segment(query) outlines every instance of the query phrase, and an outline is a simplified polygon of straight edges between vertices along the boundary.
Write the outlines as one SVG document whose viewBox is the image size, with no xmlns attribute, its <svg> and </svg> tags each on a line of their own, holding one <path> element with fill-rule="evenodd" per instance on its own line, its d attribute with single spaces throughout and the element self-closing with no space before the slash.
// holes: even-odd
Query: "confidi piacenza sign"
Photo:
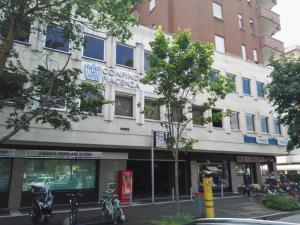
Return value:
<svg viewBox="0 0 300 225">
<path fill-rule="evenodd" d="M 84 64 L 82 70 L 85 80 L 88 80 L 102 83 L 107 84 L 114 84 L 112 85 L 123 87 L 135 89 L 139 89 L 139 75 L 134 73 L 113 68 L 109 68 L 105 66 L 93 64 Z"/>
</svg>

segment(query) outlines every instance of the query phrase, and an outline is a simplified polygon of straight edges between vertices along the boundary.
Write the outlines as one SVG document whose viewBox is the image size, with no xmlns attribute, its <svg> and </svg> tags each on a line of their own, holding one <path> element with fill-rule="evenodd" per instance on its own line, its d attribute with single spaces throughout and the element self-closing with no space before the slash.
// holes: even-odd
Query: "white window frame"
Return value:
<svg viewBox="0 0 300 225">
<path fill-rule="evenodd" d="M 257 50 L 255 49 L 253 49 L 253 59 L 255 63 L 258 63 L 258 59 Z"/>
<path fill-rule="evenodd" d="M 96 116 L 103 116 L 104 115 L 103 111 L 104 113 L 104 103 L 101 107 L 101 113 L 97 113 Z M 103 96 L 105 97 L 105 91 L 106 90 L 102 89 L 100 91 Z M 78 98 L 79 105 L 80 107 L 81 102 L 80 98 L 79 100 Z M 90 112 L 85 112 L 85 111 L 82 113 L 87 114 Z"/>
<path fill-rule="evenodd" d="M 278 118 L 274 118 L 276 119 L 273 119 L 274 133 L 276 135 L 281 136 L 282 135 L 282 131 L 280 123 L 280 120 Z M 275 121 L 278 121 L 279 131 L 281 133 L 276 133 L 276 125 Z"/>
<path fill-rule="evenodd" d="M 222 5 L 219 4 L 215 2 L 212 2 L 213 14 L 214 17 L 218 19 L 223 20 Z"/>
<path fill-rule="evenodd" d="M 160 112 L 161 109 L 159 105 L 158 107 L 159 109 L 159 119 L 146 118 L 146 113 L 144 113 L 144 117 L 145 121 L 154 121 L 158 122 L 156 121 L 161 121 L 161 117 Z M 145 97 L 144 100 L 144 109 L 146 105 L 146 101 L 152 102 L 150 101 L 155 101 L 156 99 L 149 97 Z"/>
<path fill-rule="evenodd" d="M 45 35 L 44 44 L 43 48 L 48 50 L 57 52 L 67 54 L 71 54 L 72 44 L 70 40 L 68 40 L 69 44 L 69 49 L 68 51 L 64 51 L 52 48 L 46 46 L 47 33 Z M 64 29 L 58 25 L 56 25 L 54 26 Z M 48 25 L 46 28 L 46 29 L 48 33 Z"/>
<path fill-rule="evenodd" d="M 123 44 L 119 42 L 116 43 L 115 51 L 116 55 L 115 53 L 115 61 L 117 66 L 123 67 L 131 69 L 135 69 L 135 67 L 136 61 L 135 63 L 136 57 L 136 48 L 132 46 L 125 44 Z M 133 50 L 133 66 L 131 67 L 125 65 L 119 64 L 117 64 L 117 45 L 121 45 L 126 47 L 134 49 Z"/>
<path fill-rule="evenodd" d="M 230 117 L 230 124 L 231 130 L 240 130 L 240 113 L 236 111 L 232 111 Z M 237 118 L 237 124 L 238 128 L 237 129 L 232 127 L 232 122 L 231 117 L 232 113 L 236 114 Z"/>
<path fill-rule="evenodd" d="M 261 116 L 260 118 L 260 122 L 261 132 L 264 134 L 269 134 L 270 131 L 269 126 L 269 120 L 268 122 L 269 118 L 265 116 Z M 266 124 L 267 132 L 262 131 L 262 120 L 265 119 L 266 119 Z"/>
<path fill-rule="evenodd" d="M 149 0 L 149 10 L 150 12 L 154 10 L 156 5 L 156 4 L 155 0 Z"/>
<path fill-rule="evenodd" d="M 247 54 L 246 45 L 241 45 L 242 56 L 243 60 L 247 60 Z"/>
<path fill-rule="evenodd" d="M 118 95 L 118 97 L 124 97 L 131 98 L 132 100 L 132 116 L 128 116 L 116 115 L 116 105 L 115 103 L 114 117 L 121 118 L 126 118 L 133 119 L 135 116 L 135 99 L 134 95 L 126 94 L 127 93 L 116 92 L 115 95 L 115 101 Z"/>
<path fill-rule="evenodd" d="M 103 56 L 103 60 L 92 58 L 93 57 L 84 56 L 84 46 L 82 46 L 82 51 L 81 56 L 84 58 L 94 60 L 94 61 L 105 62 L 106 49 L 106 45 L 105 43 L 106 39 L 101 37 L 96 36 L 91 34 L 86 33 L 84 34 L 83 35 L 83 39 L 85 36 L 89 36 L 92 37 L 96 39 L 102 40 L 104 41 Z"/>
<path fill-rule="evenodd" d="M 238 18 L 239 28 L 243 30 L 244 28 L 244 22 L 243 15 L 242 14 L 238 14 Z"/>
<path fill-rule="evenodd" d="M 224 37 L 217 35 L 215 35 L 215 49 L 216 51 L 221 53 L 225 53 L 225 41 Z"/>
<path fill-rule="evenodd" d="M 246 120 L 246 126 L 247 132 L 251 132 L 254 133 L 256 129 L 255 124 L 255 115 L 247 113 L 246 114 L 245 118 Z M 253 130 L 249 130 L 248 127 L 247 120 L 247 116 L 251 116 L 252 118 L 252 120 Z"/>
</svg>

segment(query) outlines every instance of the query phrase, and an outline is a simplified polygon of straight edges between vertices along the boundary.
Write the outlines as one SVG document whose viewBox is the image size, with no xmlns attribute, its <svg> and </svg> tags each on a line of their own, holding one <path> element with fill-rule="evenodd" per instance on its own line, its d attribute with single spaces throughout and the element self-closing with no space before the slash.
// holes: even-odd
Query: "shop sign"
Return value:
<svg viewBox="0 0 300 225">
<path fill-rule="evenodd" d="M 166 145 L 166 141 L 168 136 L 168 132 L 160 131 L 155 131 L 154 134 L 154 147 L 157 148 L 164 148 L 168 147 Z"/>
<path fill-rule="evenodd" d="M 0 149 L 0 157 L 15 157 L 15 150 L 13 149 Z"/>
<path fill-rule="evenodd" d="M 102 154 L 101 152 L 85 152 L 67 151 L 63 151 L 43 150 L 26 150 L 25 154 L 26 158 L 53 158 L 72 159 L 100 159 Z"/>
<path fill-rule="evenodd" d="M 289 142 L 283 139 L 277 139 L 277 144 L 281 146 L 287 146 L 288 143 Z"/>
<path fill-rule="evenodd" d="M 84 72 L 85 78 L 86 80 L 99 81 L 101 74 L 101 67 L 93 64 L 85 64 L 84 68 Z"/>
<path fill-rule="evenodd" d="M 115 69 L 93 64 L 85 64 L 83 69 L 84 75 L 86 80 L 90 80 L 95 81 L 106 84 L 110 84 L 110 83 L 116 86 L 124 87 L 128 88 L 139 89 L 139 75 L 134 73 L 129 72 Z"/>
<path fill-rule="evenodd" d="M 256 137 L 256 142 L 259 144 L 267 144 L 265 145 L 269 144 L 268 139 L 269 138 L 265 137 L 259 136 L 260 137 Z"/>
<path fill-rule="evenodd" d="M 236 156 L 236 161 L 242 163 L 261 163 L 265 162 L 265 158 L 264 157 L 256 156 Z"/>
</svg>

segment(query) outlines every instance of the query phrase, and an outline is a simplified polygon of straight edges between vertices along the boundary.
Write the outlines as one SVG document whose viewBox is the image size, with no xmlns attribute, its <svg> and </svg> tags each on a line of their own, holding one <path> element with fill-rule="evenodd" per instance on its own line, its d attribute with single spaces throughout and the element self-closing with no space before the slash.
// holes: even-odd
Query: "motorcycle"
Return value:
<svg viewBox="0 0 300 225">
<path fill-rule="evenodd" d="M 50 190 L 46 187 L 38 186 L 32 186 L 31 188 L 32 202 L 32 208 L 29 214 L 34 225 L 45 225 L 49 224 L 49 223 L 52 218 L 53 198 L 53 197 Z"/>
</svg>

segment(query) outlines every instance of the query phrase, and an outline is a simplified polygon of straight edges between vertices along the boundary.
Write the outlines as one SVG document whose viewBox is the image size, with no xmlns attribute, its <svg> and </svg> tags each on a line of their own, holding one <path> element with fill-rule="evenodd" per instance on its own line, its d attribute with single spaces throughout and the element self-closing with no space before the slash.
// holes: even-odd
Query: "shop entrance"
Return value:
<svg viewBox="0 0 300 225">
<path fill-rule="evenodd" d="M 128 160 L 127 163 L 127 169 L 133 171 L 133 198 L 147 198 L 151 196 L 151 161 Z M 172 193 L 172 189 L 174 186 L 174 161 L 155 161 L 154 167 L 155 171 L 155 195 L 158 197 L 170 196 Z M 188 181 L 189 173 L 187 163 L 188 162 L 182 161 L 179 164 L 179 187 L 181 195 L 188 194 Z"/>
<path fill-rule="evenodd" d="M 201 189 L 203 178 L 206 174 L 211 176 L 212 178 L 212 186 L 213 192 L 221 192 L 221 184 L 223 184 L 223 191 L 231 191 L 231 184 L 229 176 L 229 170 L 228 163 L 227 161 L 223 161 L 218 163 L 217 162 L 203 163 L 198 163 L 199 177 L 199 181 L 200 189 Z"/>
<path fill-rule="evenodd" d="M 251 183 L 257 183 L 257 176 L 255 168 L 255 163 L 238 163 L 236 164 L 236 168 L 237 180 L 238 188 L 240 191 L 244 183 L 244 178 L 246 175 L 249 176 Z"/>
</svg>

